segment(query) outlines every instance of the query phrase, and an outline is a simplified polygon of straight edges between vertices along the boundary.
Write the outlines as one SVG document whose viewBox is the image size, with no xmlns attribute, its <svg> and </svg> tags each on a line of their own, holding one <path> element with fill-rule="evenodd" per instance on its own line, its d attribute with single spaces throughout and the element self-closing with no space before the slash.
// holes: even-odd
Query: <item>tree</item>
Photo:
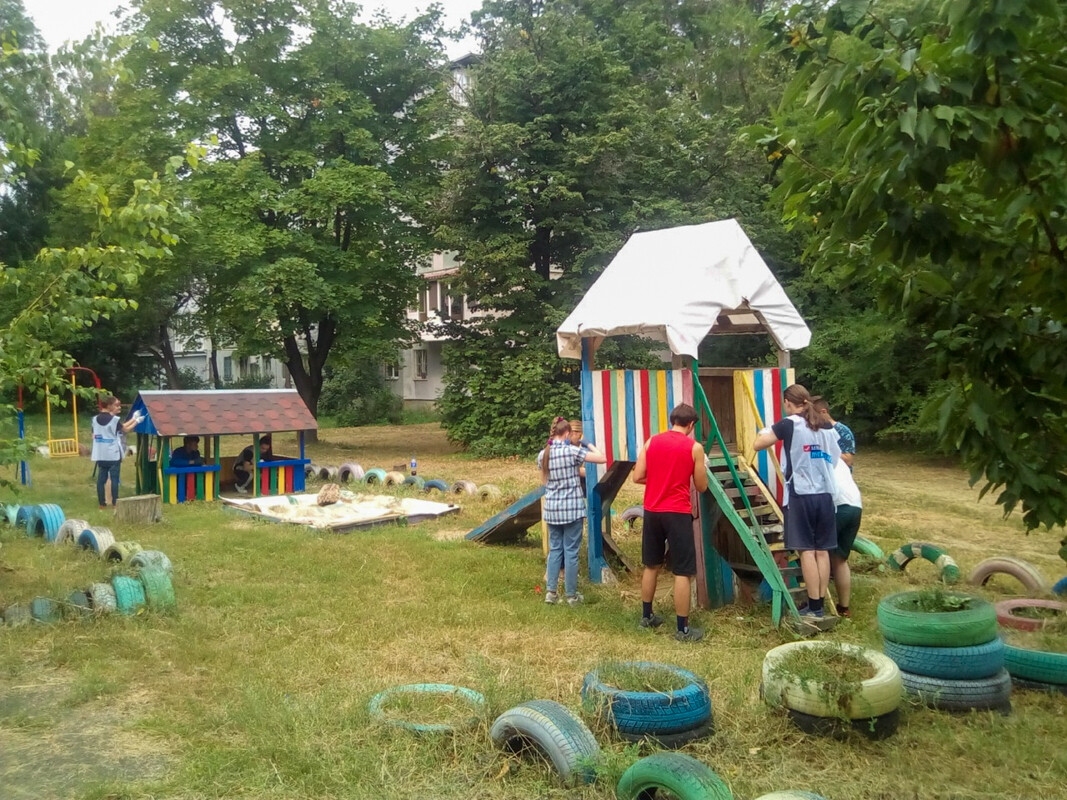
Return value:
<svg viewBox="0 0 1067 800">
<path fill-rule="evenodd" d="M 699 20 L 713 3 L 557 2 L 487 2 L 473 20 L 484 47 L 454 133 L 458 146 L 449 163 L 438 234 L 444 246 L 457 251 L 461 265 L 458 286 L 486 316 L 445 328 L 455 339 L 446 346 L 446 387 L 439 403 L 449 436 L 479 452 L 527 452 L 538 446 L 555 414 L 578 414 L 578 364 L 559 360 L 553 332 L 611 257 L 633 231 L 731 217 L 742 217 L 758 240 L 766 230 L 782 227 L 765 212 L 762 167 L 752 155 L 732 147 L 737 126 L 762 112 L 763 96 L 740 99 L 725 51 L 714 43 L 729 37 Z M 598 352 L 599 367 L 648 365 L 648 347 L 630 342 L 615 342 Z M 727 4 L 756 33 L 755 17 L 738 3 Z"/>
<path fill-rule="evenodd" d="M 316 412 L 326 364 L 335 349 L 399 340 L 408 334 L 405 311 L 415 295 L 414 260 L 425 251 L 429 231 L 420 224 L 438 175 L 441 63 L 436 11 L 401 26 L 379 17 L 372 26 L 354 22 L 356 7 L 347 2 L 279 0 L 257 3 L 140 0 L 124 25 L 131 42 L 122 63 L 130 79 L 114 92 L 114 115 L 91 124 L 87 153 L 113 163 L 156 163 L 175 141 L 198 141 L 210 146 L 209 156 L 185 189 L 198 220 L 175 251 L 169 274 L 185 275 L 170 296 L 172 309 L 185 291 L 194 297 L 193 320 L 216 341 L 229 339 L 245 354 L 264 353 L 283 359 L 308 408 Z"/>
<path fill-rule="evenodd" d="M 802 2 L 775 13 L 768 23 L 798 67 L 791 91 L 803 95 L 832 141 L 820 160 L 811 157 L 811 140 L 797 136 L 795 127 L 763 132 L 762 144 L 779 169 L 785 213 L 794 226 L 812 235 L 812 254 L 823 268 L 836 263 L 845 280 L 871 282 L 888 308 L 899 308 L 908 323 L 930 329 L 937 376 L 945 381 L 932 406 L 942 444 L 959 455 L 985 493 L 996 488 L 1006 514 L 1021 504 L 1027 529 L 1067 522 L 1067 335 L 1067 182 L 1063 181 L 1067 85 L 1067 9 L 1052 0 L 944 4 L 938 11 L 923 5 L 907 16 L 893 14 L 888 3 L 842 0 L 826 9 L 821 3 Z"/>
</svg>

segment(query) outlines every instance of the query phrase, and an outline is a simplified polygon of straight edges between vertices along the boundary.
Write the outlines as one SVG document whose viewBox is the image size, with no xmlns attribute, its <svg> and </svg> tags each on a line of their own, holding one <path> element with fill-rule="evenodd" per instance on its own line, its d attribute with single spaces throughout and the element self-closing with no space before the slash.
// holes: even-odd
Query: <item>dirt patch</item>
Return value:
<svg viewBox="0 0 1067 800">
<path fill-rule="evenodd" d="M 9 687 L 0 692 L 0 782 L 5 800 L 38 800 L 45 797 L 61 800 L 83 796 L 88 789 L 111 780 L 130 782 L 156 779 L 164 775 L 173 760 L 162 743 L 138 730 L 136 724 L 144 713 L 146 699 L 132 692 L 124 694 L 118 700 L 90 702 L 71 709 L 67 704 L 71 687 L 66 681 Z"/>
<path fill-rule="evenodd" d="M 465 529 L 451 529 L 438 531 L 433 534 L 434 538 L 440 541 L 451 541 L 463 539 L 469 531 Z"/>
</svg>

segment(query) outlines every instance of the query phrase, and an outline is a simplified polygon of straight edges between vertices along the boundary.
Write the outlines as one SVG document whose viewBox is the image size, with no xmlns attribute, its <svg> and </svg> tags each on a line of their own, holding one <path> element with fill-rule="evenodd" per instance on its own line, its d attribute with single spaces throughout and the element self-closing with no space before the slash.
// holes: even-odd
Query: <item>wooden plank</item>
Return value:
<svg viewBox="0 0 1067 800">
<path fill-rule="evenodd" d="M 539 522 L 542 516 L 540 501 L 545 491 L 544 485 L 535 489 L 467 534 L 466 539 L 483 543 L 498 543 L 517 540 L 525 536 L 528 529 Z"/>
</svg>

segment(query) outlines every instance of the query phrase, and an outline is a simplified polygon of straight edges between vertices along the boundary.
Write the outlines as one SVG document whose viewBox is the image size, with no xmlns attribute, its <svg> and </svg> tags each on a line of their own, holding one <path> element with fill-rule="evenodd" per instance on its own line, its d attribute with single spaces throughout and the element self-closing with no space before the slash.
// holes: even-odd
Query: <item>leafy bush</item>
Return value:
<svg viewBox="0 0 1067 800">
<path fill-rule="evenodd" d="M 319 413 L 330 416 L 339 427 L 370 425 L 378 423 L 400 424 L 403 416 L 403 401 L 387 387 L 380 369 L 380 361 L 376 358 L 367 357 L 339 363 L 331 370 L 325 379 L 319 401 Z"/>
</svg>

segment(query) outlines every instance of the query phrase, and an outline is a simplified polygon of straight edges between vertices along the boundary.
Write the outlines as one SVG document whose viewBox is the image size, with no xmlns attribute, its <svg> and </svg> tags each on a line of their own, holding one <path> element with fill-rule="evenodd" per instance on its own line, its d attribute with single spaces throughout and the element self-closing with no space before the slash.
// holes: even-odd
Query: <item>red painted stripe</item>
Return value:
<svg viewBox="0 0 1067 800">
<path fill-rule="evenodd" d="M 286 494 L 292 493 L 294 490 L 293 481 L 294 483 L 294 467 L 284 467 L 284 490 Z"/>
<path fill-rule="evenodd" d="M 270 483 L 269 476 L 270 470 L 266 468 L 262 468 L 260 471 L 260 492 L 261 496 L 270 496 Z"/>
<path fill-rule="evenodd" d="M 603 446 L 608 465 L 613 462 L 614 456 L 612 444 L 613 440 L 613 428 L 611 394 L 612 388 L 611 371 L 605 370 L 601 372 L 602 395 L 604 428 L 604 440 Z"/>
<path fill-rule="evenodd" d="M 186 482 L 186 501 L 189 501 L 197 499 L 196 490 L 196 476 L 193 474 L 188 474 L 185 476 Z"/>
<path fill-rule="evenodd" d="M 651 430 L 650 405 L 650 392 L 649 385 L 650 375 L 649 371 L 645 370 L 640 372 L 640 387 L 642 402 L 642 428 L 639 437 L 639 449 L 649 437 Z"/>
</svg>

